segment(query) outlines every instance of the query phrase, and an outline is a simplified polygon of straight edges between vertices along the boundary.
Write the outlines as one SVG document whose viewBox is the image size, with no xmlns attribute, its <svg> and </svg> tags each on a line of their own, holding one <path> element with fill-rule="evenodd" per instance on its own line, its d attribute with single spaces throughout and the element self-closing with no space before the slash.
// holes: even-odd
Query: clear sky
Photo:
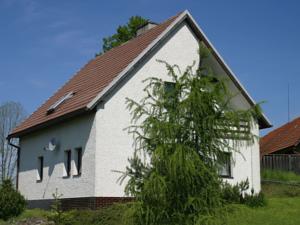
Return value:
<svg viewBox="0 0 300 225">
<path fill-rule="evenodd" d="M 157 0 L 122 0 L 118 1 L 82 0 L 0 0 L 0 103 L 11 100 L 21 102 L 28 113 L 32 112 L 49 97 L 102 48 L 102 38 L 113 33 L 118 25 L 123 24 L 133 15 L 140 15 L 156 22 L 160 22 L 174 15 L 183 10 L 188 9 L 217 49 L 245 87 L 256 101 L 266 101 L 263 107 L 265 113 L 276 127 L 287 122 L 287 87 L 290 82 L 291 119 L 300 116 L 300 59 L 300 1 L 294 0 L 253 0 L 249 1 L 233 0 L 175 0 L 171 1 Z"/>
</svg>

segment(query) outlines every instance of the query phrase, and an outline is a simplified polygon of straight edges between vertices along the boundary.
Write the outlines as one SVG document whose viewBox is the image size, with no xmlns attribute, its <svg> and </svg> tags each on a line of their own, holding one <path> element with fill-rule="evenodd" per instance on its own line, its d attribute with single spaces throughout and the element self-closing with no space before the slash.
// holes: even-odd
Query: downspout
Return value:
<svg viewBox="0 0 300 225">
<path fill-rule="evenodd" d="M 11 140 L 12 138 L 11 137 L 7 137 L 8 145 L 9 145 L 17 149 L 17 167 L 16 182 L 16 190 L 18 190 L 19 182 L 19 175 L 20 159 L 20 146 L 18 146 L 12 143 Z"/>
</svg>

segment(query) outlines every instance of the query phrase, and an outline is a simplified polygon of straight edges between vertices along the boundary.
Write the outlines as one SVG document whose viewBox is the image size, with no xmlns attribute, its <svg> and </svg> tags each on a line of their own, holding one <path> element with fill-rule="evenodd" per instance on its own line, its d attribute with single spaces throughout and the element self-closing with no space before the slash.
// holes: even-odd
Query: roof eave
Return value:
<svg viewBox="0 0 300 225">
<path fill-rule="evenodd" d="M 65 120 L 71 119 L 79 115 L 80 115 L 91 112 L 92 111 L 88 109 L 85 107 L 72 112 L 63 115 L 47 121 L 28 128 L 23 130 L 14 132 L 9 134 L 7 137 L 7 139 L 16 138 L 20 138 L 18 137 L 24 136 L 28 134 L 36 131 L 47 127 L 57 123 L 67 121 Z"/>
</svg>

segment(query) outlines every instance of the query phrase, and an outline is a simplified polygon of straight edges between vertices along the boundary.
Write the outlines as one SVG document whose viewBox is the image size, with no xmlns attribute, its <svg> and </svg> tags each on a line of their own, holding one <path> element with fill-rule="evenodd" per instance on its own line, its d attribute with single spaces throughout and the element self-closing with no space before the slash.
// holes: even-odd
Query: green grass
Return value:
<svg viewBox="0 0 300 225">
<path fill-rule="evenodd" d="M 265 180 L 270 180 L 286 182 L 295 183 L 299 183 L 300 185 L 300 175 L 297 174 L 293 172 L 284 171 L 276 170 L 263 170 L 262 173 L 262 179 Z"/>
<path fill-rule="evenodd" d="M 31 218 L 46 218 L 49 213 L 50 212 L 44 211 L 46 210 L 36 209 L 33 209 L 29 210 L 24 210 L 26 211 L 19 216 L 19 217 L 11 219 L 11 220 L 5 222 L 5 221 L 0 220 L 0 225 L 10 225 L 14 224 L 19 221 L 25 220 Z"/>
<path fill-rule="evenodd" d="M 300 224 L 300 187 L 290 185 L 266 183 L 262 185 L 262 189 L 266 196 L 268 202 L 267 206 L 258 208 L 251 208 L 244 205 L 233 205 L 229 206 L 228 225 L 296 225 Z M 75 210 L 67 213 L 72 220 L 71 225 L 124 225 L 122 219 L 123 214 L 127 208 L 127 204 L 117 204 L 110 207 L 96 211 L 88 210 Z M 7 222 L 0 221 L 0 225 L 5 225 L 20 224 L 15 222 L 25 220 L 29 218 L 47 218 L 49 212 L 43 210 L 36 209 L 32 210 L 27 210 L 19 217 Z"/>
<path fill-rule="evenodd" d="M 288 185 L 284 184 L 266 183 L 265 182 L 262 186 L 262 190 L 265 195 L 267 198 L 282 197 L 300 197 L 300 186 Z"/>
<path fill-rule="evenodd" d="M 228 224 L 231 225 L 296 225 L 300 224 L 300 198 L 299 197 L 295 198 L 272 198 L 268 200 L 268 206 L 260 208 L 250 208 L 246 206 L 242 205 L 238 205 L 232 206 L 234 210 L 229 216 L 229 220 Z"/>
</svg>

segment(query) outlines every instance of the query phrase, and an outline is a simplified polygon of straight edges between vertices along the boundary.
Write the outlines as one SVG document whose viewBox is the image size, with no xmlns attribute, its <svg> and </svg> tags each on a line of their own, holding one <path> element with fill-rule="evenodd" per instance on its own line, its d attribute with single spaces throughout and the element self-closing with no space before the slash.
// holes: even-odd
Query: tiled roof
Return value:
<svg viewBox="0 0 300 225">
<path fill-rule="evenodd" d="M 182 14 L 180 13 L 131 40 L 97 57 L 89 62 L 51 97 L 34 112 L 10 134 L 10 137 L 17 137 L 30 129 L 41 125 L 60 117 L 82 110 L 86 109 L 88 104 L 106 87 L 137 57 L 157 38 L 170 26 L 174 20 Z M 54 104 L 64 96 L 71 92 L 75 93 L 72 97 L 61 104 L 51 113 L 47 113 L 47 109 Z"/>
<path fill-rule="evenodd" d="M 269 154 L 272 153 L 291 147 L 296 146 L 299 144 L 300 138 L 300 117 L 274 130 L 262 138 L 261 137 L 260 143 L 260 147 L 261 155 Z"/>
</svg>

